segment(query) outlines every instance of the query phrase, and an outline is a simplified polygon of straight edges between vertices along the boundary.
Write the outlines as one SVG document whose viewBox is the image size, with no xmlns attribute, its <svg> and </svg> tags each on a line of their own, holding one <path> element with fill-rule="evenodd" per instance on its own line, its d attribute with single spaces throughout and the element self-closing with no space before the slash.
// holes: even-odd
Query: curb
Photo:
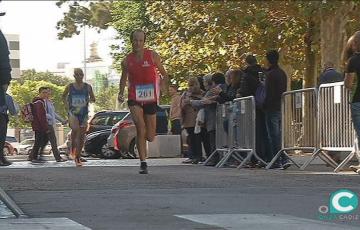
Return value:
<svg viewBox="0 0 360 230">
<path fill-rule="evenodd" d="M 0 198 L 3 202 L 14 214 L 17 218 L 27 218 L 27 216 L 7 194 L 1 187 L 0 190 Z"/>
</svg>

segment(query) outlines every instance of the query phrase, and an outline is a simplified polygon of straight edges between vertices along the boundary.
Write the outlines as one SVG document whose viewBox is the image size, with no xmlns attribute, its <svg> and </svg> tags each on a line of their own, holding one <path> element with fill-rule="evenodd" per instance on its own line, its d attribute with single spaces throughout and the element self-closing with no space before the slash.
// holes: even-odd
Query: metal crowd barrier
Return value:
<svg viewBox="0 0 360 230">
<path fill-rule="evenodd" d="M 229 150 L 229 146 L 231 145 L 229 135 L 229 120 L 232 110 L 232 102 L 228 102 L 224 104 L 218 104 L 217 106 L 216 117 L 216 149 L 207 159 L 204 163 L 204 165 L 209 165 L 213 163 L 213 161 L 217 161 L 223 157 Z"/>
<path fill-rule="evenodd" d="M 286 156 L 296 167 L 304 169 L 288 154 L 296 150 L 300 150 L 306 152 L 312 152 L 313 155 L 319 151 L 317 121 L 317 92 L 315 88 L 307 88 L 309 89 L 296 90 L 283 93 L 282 98 L 282 120 L 281 124 L 282 148 L 273 158 L 266 168 L 268 169 L 282 156 Z"/>
<path fill-rule="evenodd" d="M 354 158 L 358 149 L 356 145 L 357 142 L 354 128 L 352 123 L 350 106 L 351 98 L 350 92 L 345 87 L 343 82 L 337 82 L 339 83 L 324 84 L 320 86 L 318 96 L 319 104 L 318 102 L 319 113 L 318 111 L 319 121 L 318 127 L 319 133 L 320 151 L 314 154 L 312 158 L 307 163 L 309 164 L 320 153 L 324 156 L 329 156 L 325 153 L 338 151 L 345 152 L 350 152 L 344 160 L 339 164 L 332 160 L 329 164 L 335 168 L 334 172 L 338 172 L 345 167 L 348 162 Z"/>
<path fill-rule="evenodd" d="M 267 163 L 257 155 L 256 150 L 256 109 L 255 100 L 253 96 L 238 98 L 233 101 L 233 105 L 232 118 L 233 120 L 230 135 L 230 139 L 232 142 L 231 148 L 227 154 L 220 163 L 220 167 L 224 165 L 231 157 L 241 160 L 240 164 L 237 168 L 241 168 L 250 161 L 252 157 L 256 158 L 259 161 L 266 165 Z"/>
</svg>

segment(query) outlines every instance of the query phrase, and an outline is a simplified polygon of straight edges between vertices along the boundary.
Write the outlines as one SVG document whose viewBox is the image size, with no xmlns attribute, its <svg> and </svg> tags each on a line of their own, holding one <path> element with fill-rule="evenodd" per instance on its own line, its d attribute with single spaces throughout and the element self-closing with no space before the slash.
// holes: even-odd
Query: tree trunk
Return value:
<svg viewBox="0 0 360 230">
<path fill-rule="evenodd" d="M 305 73 L 303 85 L 303 88 L 308 88 L 315 87 L 316 85 L 316 78 L 315 74 L 316 72 L 316 52 L 313 48 L 314 39 L 316 31 L 316 25 L 313 19 L 309 18 L 308 26 L 308 30 L 304 37 L 305 49 Z"/>
<path fill-rule="evenodd" d="M 321 51 L 321 66 L 323 69 L 326 62 L 332 62 L 337 70 L 340 70 L 341 64 L 341 58 L 345 40 L 346 38 L 346 32 L 345 27 L 349 17 L 349 14 L 353 8 L 351 2 L 344 4 L 339 4 L 335 10 L 327 10 L 321 8 L 320 13 L 321 18 L 320 27 Z"/>
</svg>

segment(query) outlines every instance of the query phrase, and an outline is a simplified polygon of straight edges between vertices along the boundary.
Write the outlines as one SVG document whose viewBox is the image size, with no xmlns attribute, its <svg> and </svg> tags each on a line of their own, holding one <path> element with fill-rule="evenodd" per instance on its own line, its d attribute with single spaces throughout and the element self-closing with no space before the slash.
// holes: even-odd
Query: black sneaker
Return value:
<svg viewBox="0 0 360 230">
<path fill-rule="evenodd" d="M 8 166 L 12 164 L 12 162 L 8 161 L 5 157 L 2 157 L 1 161 L 0 159 L 0 166 Z"/>
<path fill-rule="evenodd" d="M 270 168 L 271 169 L 280 170 L 284 170 L 283 166 L 282 165 L 278 163 L 274 163 Z"/>
<path fill-rule="evenodd" d="M 140 174 L 148 174 L 147 163 L 145 162 L 141 162 L 139 173 Z"/>
<path fill-rule="evenodd" d="M 60 158 L 55 161 L 57 162 L 63 162 L 67 161 L 67 160 L 63 158 Z"/>
<path fill-rule="evenodd" d="M 41 164 L 45 163 L 45 161 L 38 159 L 35 159 L 31 160 L 31 163 L 37 164 Z"/>
<path fill-rule="evenodd" d="M 282 166 L 284 170 L 288 168 L 292 165 L 288 160 L 286 163 L 285 161 L 282 165 Z"/>
</svg>

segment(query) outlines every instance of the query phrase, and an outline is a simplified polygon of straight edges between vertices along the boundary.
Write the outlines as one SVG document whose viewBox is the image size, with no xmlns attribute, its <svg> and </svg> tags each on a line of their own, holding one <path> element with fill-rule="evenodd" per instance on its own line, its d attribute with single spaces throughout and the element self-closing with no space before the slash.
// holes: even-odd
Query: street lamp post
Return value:
<svg viewBox="0 0 360 230">
<path fill-rule="evenodd" d="M 83 29 L 84 35 L 84 39 L 83 43 L 84 43 L 83 49 L 84 57 L 84 80 L 86 83 L 87 73 L 86 58 L 86 26 L 84 22 L 83 26 L 84 30 Z"/>
</svg>

